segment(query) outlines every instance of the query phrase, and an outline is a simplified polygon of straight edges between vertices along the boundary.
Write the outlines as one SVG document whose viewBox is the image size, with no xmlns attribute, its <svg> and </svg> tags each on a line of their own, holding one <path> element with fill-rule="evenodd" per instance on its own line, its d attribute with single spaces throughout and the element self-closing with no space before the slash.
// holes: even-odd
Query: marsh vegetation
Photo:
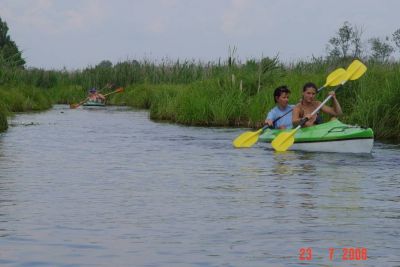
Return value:
<svg viewBox="0 0 400 267">
<path fill-rule="evenodd" d="M 400 127 L 400 62 L 389 58 L 395 51 L 397 45 L 400 51 L 400 30 L 394 33 L 392 47 L 387 41 L 379 39 L 369 40 L 373 49 L 369 55 L 365 55 L 360 42 L 360 30 L 346 22 L 329 41 L 328 56 L 290 63 L 282 63 L 278 57 L 265 57 L 240 61 L 235 47 L 229 50 L 228 56 L 223 59 L 206 63 L 193 60 L 174 60 L 164 59 L 160 61 L 140 60 L 129 60 L 113 64 L 107 60 L 81 70 L 48 70 L 33 68 L 26 68 L 19 52 L 13 56 L 6 55 L 3 48 L 0 58 L 0 130 L 5 130 L 7 126 L 6 116 L 14 112 L 47 109 L 56 103 L 65 104 L 78 102 L 85 98 L 89 87 L 97 87 L 105 94 L 114 88 L 106 85 L 125 86 L 125 93 L 111 96 L 108 102 L 110 104 L 131 106 L 137 108 L 149 109 L 151 118 L 155 120 L 164 120 L 188 125 L 209 126 L 260 127 L 268 110 L 274 106 L 272 92 L 277 86 L 285 84 L 292 90 L 290 103 L 298 103 L 303 84 L 310 81 L 322 86 L 330 72 L 340 67 L 346 67 L 355 58 L 360 58 L 368 67 L 367 73 L 359 80 L 349 82 L 337 92 L 344 111 L 343 122 L 372 127 L 378 139 L 399 139 Z M 319 99 L 323 99 L 329 91 L 329 87 L 320 93 Z"/>
</svg>

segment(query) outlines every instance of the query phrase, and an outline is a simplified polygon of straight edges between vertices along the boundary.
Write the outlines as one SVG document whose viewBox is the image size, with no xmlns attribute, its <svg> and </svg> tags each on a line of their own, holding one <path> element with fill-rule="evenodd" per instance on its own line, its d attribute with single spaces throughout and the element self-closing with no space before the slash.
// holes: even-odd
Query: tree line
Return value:
<svg viewBox="0 0 400 267">
<path fill-rule="evenodd" d="M 24 66 L 26 62 L 25 61 L 22 57 L 22 53 L 18 48 L 16 44 L 11 38 L 8 33 L 9 27 L 8 29 L 7 23 L 0 18 L 0 66 L 5 67 L 22 67 Z"/>
<path fill-rule="evenodd" d="M 327 59 L 331 59 L 356 58 L 360 58 L 384 63 L 388 61 L 397 48 L 400 53 L 400 28 L 393 32 L 391 36 L 379 37 L 373 37 L 365 41 L 362 38 L 364 30 L 362 28 L 345 21 L 334 36 L 329 39 L 327 47 L 327 53 L 328 51 Z"/>
<path fill-rule="evenodd" d="M 370 60 L 383 63 L 390 61 L 391 57 L 397 50 L 400 52 L 400 28 L 398 29 L 389 36 L 379 37 L 374 37 L 367 40 L 362 40 L 364 29 L 347 21 L 345 21 L 335 34 L 335 35 L 330 38 L 326 47 L 327 55 L 320 58 L 326 60 L 339 60 L 351 58 L 358 58 L 366 60 Z M 11 67 L 24 68 L 26 63 L 25 59 L 22 56 L 22 52 L 8 34 L 9 29 L 7 23 L 0 18 L 0 67 Z M 112 63 L 108 60 L 103 60 L 96 67 L 105 68 L 103 67 L 109 68 L 113 67 Z"/>
</svg>

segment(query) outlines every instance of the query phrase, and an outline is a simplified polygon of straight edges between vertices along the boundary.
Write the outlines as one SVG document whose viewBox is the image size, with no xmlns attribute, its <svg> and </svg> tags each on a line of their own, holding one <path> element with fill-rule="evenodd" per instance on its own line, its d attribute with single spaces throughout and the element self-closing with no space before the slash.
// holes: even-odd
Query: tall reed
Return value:
<svg viewBox="0 0 400 267">
<path fill-rule="evenodd" d="M 0 67 L 0 101 L 7 111 L 22 111 L 48 108 L 53 103 L 71 103 L 78 102 L 85 98 L 89 87 L 101 88 L 108 83 L 126 87 L 125 93 L 111 96 L 109 103 L 149 109 L 151 118 L 157 120 L 166 120 L 189 125 L 206 125 L 260 127 L 267 112 L 275 105 L 272 95 L 275 87 L 286 84 L 292 91 L 290 103 L 295 104 L 300 100 L 302 85 L 310 80 L 320 86 L 324 84 L 328 74 L 339 67 L 345 67 L 353 60 L 328 61 L 321 58 L 314 58 L 309 61 L 299 61 L 284 65 L 276 58 L 250 59 L 240 63 L 232 54 L 226 61 L 208 62 L 204 63 L 191 60 L 173 60 L 150 61 L 145 59 L 141 61 L 129 60 L 115 64 L 101 64 L 76 71 L 10 68 Z M 400 72 L 400 63 L 379 63 L 366 61 L 368 72 L 358 80 L 349 82 L 337 92 L 338 98 L 342 105 L 345 115 L 341 118 L 344 122 L 372 127 L 377 138 L 400 138 L 400 108 L 399 104 Z M 325 98 L 330 89 L 326 88 L 317 98 L 321 100 Z M 112 89 L 104 89 L 104 93 L 108 92 Z"/>
</svg>

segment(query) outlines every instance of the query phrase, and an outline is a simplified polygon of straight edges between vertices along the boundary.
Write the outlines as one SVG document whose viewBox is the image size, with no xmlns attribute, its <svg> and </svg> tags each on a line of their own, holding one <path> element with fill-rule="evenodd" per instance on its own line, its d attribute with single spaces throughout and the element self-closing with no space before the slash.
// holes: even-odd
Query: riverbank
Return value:
<svg viewBox="0 0 400 267">
<path fill-rule="evenodd" d="M 54 102 L 50 94 L 45 90 L 37 88 L 33 86 L 25 85 L 17 85 L 9 84 L 0 86 L 0 132 L 5 131 L 8 127 L 7 120 L 7 116 L 9 116 L 16 112 L 36 111 L 41 110 L 45 110 L 50 108 Z"/>
<path fill-rule="evenodd" d="M 269 84 L 253 95 L 249 93 L 245 83 L 235 80 L 222 82 L 218 79 L 198 82 L 184 85 L 165 85 L 145 84 L 129 86 L 124 94 L 117 96 L 112 103 L 120 105 L 127 105 L 138 108 L 149 109 L 151 119 L 158 120 L 165 120 L 186 125 L 207 126 L 245 127 L 256 128 L 261 127 L 266 114 L 274 105 L 272 94 L 275 87 L 281 84 L 287 84 L 292 91 L 290 103 L 296 104 L 301 95 L 301 90 L 303 83 L 314 80 L 320 87 L 325 83 L 325 79 L 329 72 L 324 75 L 310 72 L 306 74 L 292 70 L 282 76 L 280 83 Z M 357 81 L 350 81 L 341 89 L 337 91 L 337 96 L 343 108 L 344 114 L 341 120 L 346 123 L 359 125 L 365 127 L 371 127 L 374 131 L 376 139 L 385 140 L 389 139 L 396 142 L 400 141 L 400 106 L 397 102 L 400 98 L 400 65 L 384 66 L 378 64 L 369 66 L 367 73 Z M 322 101 L 331 89 L 327 88 L 317 97 Z"/>
<path fill-rule="evenodd" d="M 157 65 L 146 62 L 129 62 L 109 67 L 95 67 L 76 72 L 33 70 L 19 70 L 10 75 L 3 75 L 2 80 L 14 85 L 0 86 L 0 103 L 3 107 L 0 111 L 0 129 L 6 129 L 5 114 L 15 112 L 46 109 L 55 103 L 69 104 L 78 102 L 86 97 L 87 88 L 94 86 L 100 88 L 109 81 L 125 87 L 125 92 L 111 96 L 108 104 L 132 106 L 136 108 L 149 109 L 151 119 L 168 121 L 186 125 L 260 128 L 266 114 L 274 105 L 272 94 L 275 87 L 285 84 L 292 90 L 290 103 L 296 104 L 301 95 L 301 89 L 304 83 L 310 81 L 322 86 L 330 73 L 339 67 L 347 67 L 351 60 L 339 62 L 316 61 L 312 62 L 301 62 L 285 66 L 274 59 L 250 60 L 242 64 L 234 64 L 231 59 L 224 63 L 204 64 L 189 62 L 172 62 L 162 65 Z M 343 122 L 373 128 L 377 139 L 390 139 L 400 142 L 400 106 L 397 101 L 400 97 L 400 63 L 385 63 L 365 62 L 369 69 L 359 80 L 349 82 L 336 93 L 344 111 Z M 331 89 L 325 88 L 317 98 L 323 100 Z M 109 90 L 102 88 L 106 94 Z"/>
</svg>

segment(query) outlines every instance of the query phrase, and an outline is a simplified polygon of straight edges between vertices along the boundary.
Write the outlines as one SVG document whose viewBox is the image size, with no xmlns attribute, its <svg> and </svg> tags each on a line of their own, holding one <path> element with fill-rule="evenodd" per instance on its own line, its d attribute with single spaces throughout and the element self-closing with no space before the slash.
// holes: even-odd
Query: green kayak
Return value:
<svg viewBox="0 0 400 267">
<path fill-rule="evenodd" d="M 93 107 L 105 107 L 105 103 L 103 102 L 92 101 L 88 101 L 84 103 L 83 106 L 88 108 Z"/>
<path fill-rule="evenodd" d="M 294 143 L 288 150 L 297 150 L 319 152 L 357 153 L 370 153 L 372 149 L 374 140 L 374 135 L 371 128 L 366 128 L 344 124 L 338 120 L 333 120 L 328 122 L 310 127 L 302 128 L 298 130 L 294 136 Z M 259 137 L 259 141 L 267 143 L 268 147 L 272 148 L 271 143 L 276 136 L 283 131 L 291 131 L 289 130 L 266 129 Z"/>
</svg>

